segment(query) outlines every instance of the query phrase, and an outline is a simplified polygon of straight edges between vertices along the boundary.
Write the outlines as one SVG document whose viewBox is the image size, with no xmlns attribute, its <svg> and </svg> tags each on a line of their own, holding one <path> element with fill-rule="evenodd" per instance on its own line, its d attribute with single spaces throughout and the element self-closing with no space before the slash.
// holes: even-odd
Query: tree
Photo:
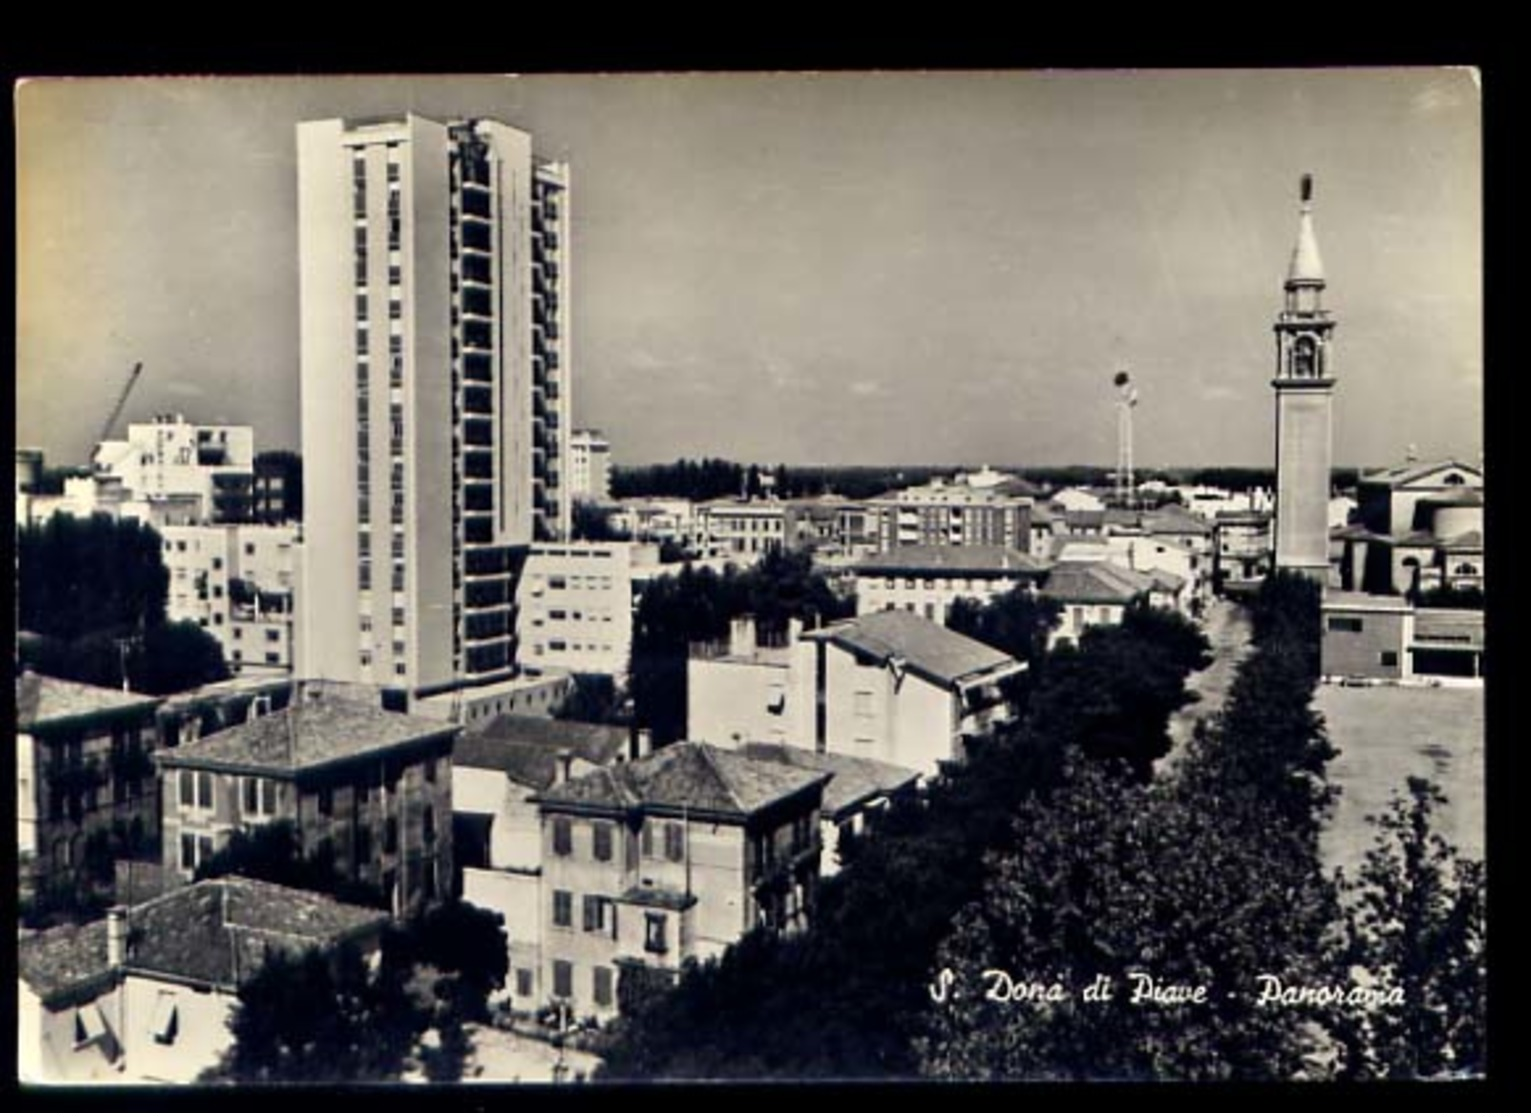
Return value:
<svg viewBox="0 0 1531 1117">
<path fill-rule="evenodd" d="M 403 986 L 407 971 L 384 955 L 380 966 L 370 968 L 355 945 L 346 944 L 328 953 L 315 948 L 297 956 L 278 951 L 241 987 L 231 1026 L 234 1042 L 204 1079 L 217 1082 L 260 1083 L 375 1082 L 397 1077 L 426 1022 L 425 1015 L 412 1004 Z"/>
<path fill-rule="evenodd" d="M 952 605 L 946 621 L 947 627 L 1007 653 L 1022 662 L 1039 663 L 1045 650 L 1047 634 L 1056 623 L 1061 611 L 1059 603 L 1051 599 L 1039 597 L 1028 589 L 1016 588 L 984 604 L 970 598 L 958 598 Z"/>
<path fill-rule="evenodd" d="M 237 830 L 230 833 L 223 847 L 197 867 L 195 879 L 200 880 L 232 875 L 240 875 L 290 887 L 329 894 L 344 902 L 386 909 L 389 903 L 379 887 L 361 881 L 344 878 L 335 870 L 332 859 L 304 856 L 296 828 L 291 820 L 281 819 L 246 831 Z"/>
<path fill-rule="evenodd" d="M 626 533 L 618 530 L 611 525 L 609 509 L 590 501 L 578 500 L 573 503 L 572 518 L 574 539 L 592 542 L 627 541 L 632 537 Z"/>
<path fill-rule="evenodd" d="M 141 645 L 129 660 L 129 677 L 134 689 L 141 693 L 156 695 L 169 694 L 228 679 L 230 674 L 218 641 L 194 622 L 182 621 L 155 626 L 146 632 Z"/>
<path fill-rule="evenodd" d="M 650 728 L 656 747 L 681 738 L 686 733 L 687 661 L 691 643 L 721 640 L 727 636 L 731 618 L 752 614 L 765 638 L 781 638 L 794 618 L 814 625 L 851 614 L 854 604 L 834 593 L 822 576 L 814 572 L 810 556 L 779 550 L 766 555 L 758 565 L 743 571 L 730 566 L 722 575 L 685 565 L 678 575 L 656 578 L 643 593 L 635 618 L 629 677 L 636 724 Z"/>
<path fill-rule="evenodd" d="M 62 514 L 17 530 L 20 628 L 67 641 L 101 631 L 147 629 L 164 622 L 169 575 L 162 561 L 162 539 L 152 528 L 129 520 L 118 521 L 102 513 L 85 520 Z"/>
<path fill-rule="evenodd" d="M 551 713 L 555 719 L 610 725 L 624 725 L 628 724 L 627 697 L 618 689 L 611 675 L 587 673 L 575 673 L 572 678 L 572 690 Z"/>
<path fill-rule="evenodd" d="M 1434 813 L 1446 800 L 1437 787 L 1425 779 L 1410 777 L 1405 795 L 1394 795 L 1385 814 L 1372 818 L 1379 831 L 1356 882 L 1346 882 L 1348 948 L 1345 958 L 1355 973 L 1381 986 L 1402 988 L 1402 1005 L 1370 1004 L 1348 1014 L 1336 1013 L 1335 1030 L 1344 1046 L 1339 1071 L 1346 1077 L 1406 1079 L 1484 1073 L 1486 1058 L 1485 1023 L 1486 982 L 1486 898 L 1483 862 L 1465 858 L 1435 831 Z"/>
</svg>

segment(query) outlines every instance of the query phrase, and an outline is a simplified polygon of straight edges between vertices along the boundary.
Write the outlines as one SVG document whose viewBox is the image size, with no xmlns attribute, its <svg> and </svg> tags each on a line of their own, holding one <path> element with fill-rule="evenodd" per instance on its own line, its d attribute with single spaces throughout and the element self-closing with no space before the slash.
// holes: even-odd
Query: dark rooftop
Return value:
<svg viewBox="0 0 1531 1117">
<path fill-rule="evenodd" d="M 453 765 L 501 771 L 519 784 L 543 791 L 554 783 L 559 751 L 568 749 L 579 759 L 598 766 L 605 766 L 623 758 L 628 744 L 629 732 L 626 728 L 580 722 L 510 715 L 502 715 L 480 727 L 465 731 L 454 745 Z"/>
<path fill-rule="evenodd" d="M 324 895 L 237 876 L 199 882 L 131 908 L 128 918 L 129 940 L 126 967 L 192 982 L 234 987 L 257 968 L 272 949 L 301 950 L 310 946 L 334 944 L 381 926 L 389 920 L 387 912 L 340 903 Z M 102 919 L 82 927 L 55 928 L 19 942 L 18 964 L 21 977 L 44 1001 L 111 977 L 107 956 L 107 921 Z"/>
<path fill-rule="evenodd" d="M 827 626 L 806 634 L 810 638 L 821 639 L 885 663 L 892 659 L 901 659 L 908 668 L 933 680 L 948 685 L 973 675 L 1016 664 L 1013 658 L 1001 651 L 906 610 L 884 610 Z"/>
<path fill-rule="evenodd" d="M 24 731 L 54 723 L 132 709 L 157 706 L 160 700 L 155 697 L 100 687 L 25 671 L 15 680 L 17 727 Z"/>
<path fill-rule="evenodd" d="M 208 767 L 227 771 L 290 774 L 456 732 L 456 725 L 394 712 L 328 695 L 300 700 L 284 709 L 213 734 L 192 743 L 157 754 L 158 762 L 166 766 Z"/>
<path fill-rule="evenodd" d="M 743 745 L 742 753 L 752 759 L 779 763 L 810 771 L 831 773 L 832 779 L 824 790 L 823 811 L 836 821 L 844 812 L 874 798 L 885 796 L 915 783 L 920 775 L 917 771 L 877 760 L 834 753 L 822 753 L 777 743 L 753 742 Z"/>
<path fill-rule="evenodd" d="M 760 761 L 706 744 L 684 742 L 664 747 L 639 760 L 613 765 L 557 785 L 537 797 L 545 805 L 590 806 L 624 811 L 639 808 L 697 812 L 742 820 L 775 803 L 829 781 L 826 774 L 802 771 L 770 761 Z"/>
<path fill-rule="evenodd" d="M 1153 579 L 1147 575 L 1105 562 L 1060 562 L 1053 567 L 1041 591 L 1043 596 L 1067 603 L 1093 604 L 1126 604 L 1135 597 L 1153 588 Z"/>
<path fill-rule="evenodd" d="M 1013 548 L 996 545 L 941 546 L 932 545 L 913 545 L 894 548 L 858 561 L 853 566 L 860 572 L 915 572 L 932 571 L 949 574 L 968 573 L 982 574 L 1003 573 L 1036 574 L 1045 569 L 1045 564 Z"/>
</svg>

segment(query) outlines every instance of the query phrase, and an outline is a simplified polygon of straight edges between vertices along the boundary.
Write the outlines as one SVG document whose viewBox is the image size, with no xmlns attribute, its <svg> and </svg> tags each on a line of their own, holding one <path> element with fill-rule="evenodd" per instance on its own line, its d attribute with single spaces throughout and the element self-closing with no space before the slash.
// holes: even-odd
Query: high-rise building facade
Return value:
<svg viewBox="0 0 1531 1117">
<path fill-rule="evenodd" d="M 514 672 L 514 582 L 520 554 L 531 542 L 567 538 L 570 522 L 569 457 L 568 166 L 537 159 L 528 133 L 488 120 L 443 123 L 409 114 L 394 118 L 305 122 L 298 125 L 302 437 L 307 546 L 300 672 L 304 675 L 394 685 L 422 695 L 504 679 Z"/>
<path fill-rule="evenodd" d="M 1322 303 L 1326 282 L 1312 221 L 1312 177 L 1302 178 L 1299 228 L 1286 279 L 1284 305 L 1274 324 L 1277 346 L 1277 371 L 1272 383 L 1276 397 L 1276 453 L 1277 491 L 1274 528 L 1276 568 L 1301 572 L 1324 586 L 1329 574 L 1328 507 L 1332 450 L 1333 365 L 1332 342 L 1335 320 Z"/>
</svg>

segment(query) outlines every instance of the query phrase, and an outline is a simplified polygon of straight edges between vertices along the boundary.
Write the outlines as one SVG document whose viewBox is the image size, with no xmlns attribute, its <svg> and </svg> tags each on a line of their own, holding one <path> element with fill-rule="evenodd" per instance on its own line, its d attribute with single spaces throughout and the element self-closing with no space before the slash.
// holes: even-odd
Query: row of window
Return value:
<svg viewBox="0 0 1531 1117">
<path fill-rule="evenodd" d="M 596 965 L 591 969 L 591 997 L 594 1004 L 600 1007 L 611 1007 L 614 1003 L 614 973 L 610 967 Z M 568 1000 L 574 998 L 574 963 L 555 959 L 552 963 L 553 997 Z M 530 997 L 531 991 L 529 971 L 518 971 L 518 994 L 522 988 L 521 973 L 526 973 L 525 990 L 521 995 Z"/>
<path fill-rule="evenodd" d="M 618 938 L 617 906 L 611 898 L 594 894 L 582 896 L 580 930 L 614 940 Z M 645 952 L 663 955 L 669 951 L 667 914 L 646 911 L 644 943 Z M 574 930 L 574 893 L 556 889 L 553 893 L 553 925 L 558 928 Z"/>
<path fill-rule="evenodd" d="M 640 836 L 640 852 L 643 857 L 654 859 L 656 844 L 662 840 L 663 859 L 680 863 L 685 858 L 685 831 L 682 824 L 671 822 L 662 823 L 647 819 L 643 823 Z M 615 823 L 597 821 L 589 824 L 591 839 L 591 855 L 595 861 L 610 862 L 614 856 Z M 565 817 L 554 817 L 552 825 L 552 837 L 553 853 L 558 856 L 570 856 L 574 854 L 573 820 Z"/>
</svg>

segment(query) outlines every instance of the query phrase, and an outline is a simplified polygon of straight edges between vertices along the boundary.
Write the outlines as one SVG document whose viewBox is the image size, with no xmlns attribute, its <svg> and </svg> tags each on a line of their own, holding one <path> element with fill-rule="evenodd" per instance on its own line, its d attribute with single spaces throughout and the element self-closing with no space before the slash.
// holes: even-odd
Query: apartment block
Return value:
<svg viewBox="0 0 1531 1117">
<path fill-rule="evenodd" d="M 658 546 L 623 542 L 537 544 L 529 550 L 517 592 L 517 640 L 521 665 L 530 670 L 562 669 L 625 678 L 631 649 L 635 600 L 635 576 L 658 564 Z"/>
<path fill-rule="evenodd" d="M 515 675 L 514 584 L 526 545 L 568 537 L 570 522 L 569 167 L 536 157 L 530 134 L 490 119 L 440 122 L 411 113 L 393 117 L 313 121 L 298 125 L 301 384 L 305 507 L 309 510 L 302 648 L 303 675 L 401 685 L 415 697 L 495 683 Z"/>
<path fill-rule="evenodd" d="M 399 914 L 448 895 L 452 884 L 452 752 L 457 726 L 396 713 L 326 691 L 322 684 L 305 683 L 286 708 L 187 743 L 157 756 L 163 783 L 163 855 L 166 872 L 190 882 L 197 868 L 226 845 L 232 835 L 282 821 L 292 824 L 302 856 L 332 868 L 338 879 L 371 890 Z"/>
<path fill-rule="evenodd" d="M 161 528 L 164 561 L 170 576 L 167 612 L 169 620 L 196 622 L 219 641 L 231 670 L 237 674 L 290 674 L 293 670 L 302 567 L 302 528 L 297 525 L 243 525 L 167 526 Z"/>
</svg>

